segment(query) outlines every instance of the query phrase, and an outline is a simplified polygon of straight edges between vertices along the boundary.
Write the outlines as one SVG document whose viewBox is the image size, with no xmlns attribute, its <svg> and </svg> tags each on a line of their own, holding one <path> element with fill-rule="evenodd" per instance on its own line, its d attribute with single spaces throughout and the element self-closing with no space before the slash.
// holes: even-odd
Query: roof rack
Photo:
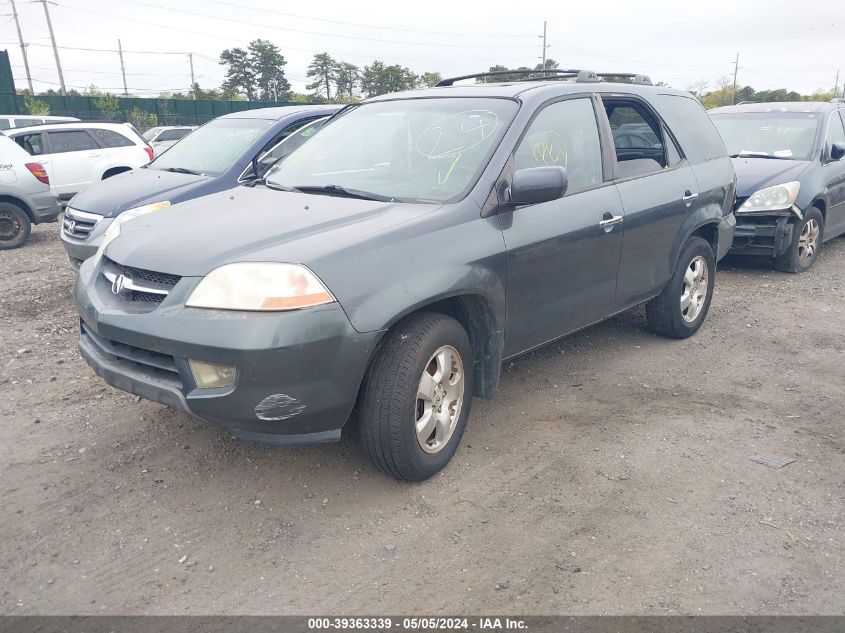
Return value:
<svg viewBox="0 0 845 633">
<path fill-rule="evenodd" d="M 459 76 L 443 79 L 437 83 L 435 87 L 445 87 L 452 86 L 455 82 L 470 79 L 519 75 L 527 75 L 519 81 L 543 81 L 563 79 L 575 79 L 576 83 L 597 83 L 609 78 L 630 78 L 634 84 L 643 85 L 654 85 L 649 77 L 645 75 L 630 73 L 596 73 L 592 71 L 579 69 L 559 69 L 555 68 L 542 70 L 534 69 L 525 69 L 494 71 Z"/>
</svg>

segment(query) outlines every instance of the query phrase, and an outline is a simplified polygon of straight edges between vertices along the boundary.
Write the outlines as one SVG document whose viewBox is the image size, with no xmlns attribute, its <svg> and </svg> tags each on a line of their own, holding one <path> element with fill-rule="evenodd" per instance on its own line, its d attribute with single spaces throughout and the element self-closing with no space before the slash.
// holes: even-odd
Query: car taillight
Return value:
<svg viewBox="0 0 845 633">
<path fill-rule="evenodd" d="M 38 163 L 26 163 L 25 165 L 30 172 L 34 175 L 36 179 L 46 185 L 49 185 L 49 177 L 45 169 L 42 164 Z"/>
<path fill-rule="evenodd" d="M 144 148 L 148 155 L 150 161 L 154 160 L 154 151 L 152 147 L 148 146 L 144 147 Z"/>
</svg>

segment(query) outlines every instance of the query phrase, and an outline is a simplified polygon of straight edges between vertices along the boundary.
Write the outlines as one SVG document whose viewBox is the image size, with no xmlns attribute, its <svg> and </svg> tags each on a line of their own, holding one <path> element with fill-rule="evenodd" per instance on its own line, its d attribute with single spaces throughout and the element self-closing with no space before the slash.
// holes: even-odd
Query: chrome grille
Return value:
<svg viewBox="0 0 845 633">
<path fill-rule="evenodd" d="M 111 293 L 123 303 L 134 304 L 137 309 L 152 310 L 164 300 L 181 278 L 180 276 L 123 265 L 104 257 L 102 269 L 102 275 L 111 288 Z"/>
<path fill-rule="evenodd" d="M 181 276 L 125 266 L 112 261 L 111 262 L 120 273 L 129 277 L 137 281 L 143 281 L 165 287 L 168 290 L 175 286 L 181 278 Z"/>
<path fill-rule="evenodd" d="M 75 239 L 83 240 L 87 238 L 96 225 L 103 217 L 96 214 L 80 211 L 69 207 L 64 211 L 63 227 L 62 229 L 64 234 Z"/>
</svg>

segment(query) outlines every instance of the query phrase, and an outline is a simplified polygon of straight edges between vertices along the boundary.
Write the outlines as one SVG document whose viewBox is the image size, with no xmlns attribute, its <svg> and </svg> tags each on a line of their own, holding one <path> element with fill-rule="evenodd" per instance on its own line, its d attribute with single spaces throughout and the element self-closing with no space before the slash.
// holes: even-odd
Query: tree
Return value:
<svg viewBox="0 0 845 633">
<path fill-rule="evenodd" d="M 709 82 L 706 80 L 699 80 L 687 87 L 687 91 L 697 98 L 700 102 L 702 100 L 706 92 Z"/>
<path fill-rule="evenodd" d="M 417 77 L 410 69 L 395 65 L 388 66 L 376 59 L 371 65 L 365 66 L 362 74 L 361 85 L 364 92 L 368 97 L 376 96 L 382 94 L 411 89 L 416 87 Z"/>
<path fill-rule="evenodd" d="M 279 48 L 267 40 L 257 39 L 250 42 L 248 47 L 249 53 L 249 62 L 252 74 L 256 83 L 256 91 L 263 100 L 270 100 L 271 96 L 286 100 L 292 88 L 285 76 L 284 67 L 287 63 Z"/>
<path fill-rule="evenodd" d="M 37 99 L 27 94 L 24 97 L 24 107 L 27 113 L 31 115 L 50 115 L 50 108 L 47 102 Z"/>
<path fill-rule="evenodd" d="M 518 81 L 531 76 L 529 73 L 517 73 L 513 74 L 508 74 L 496 75 L 489 77 L 483 77 L 476 80 L 477 83 L 490 83 L 514 81 Z M 501 65 L 496 65 L 489 68 L 489 72 L 499 72 L 512 70 L 505 66 Z M 531 70 L 527 67 L 523 66 L 515 70 L 526 71 Z"/>
<path fill-rule="evenodd" d="M 750 102 L 756 101 L 756 93 L 754 89 L 750 86 L 745 86 L 737 90 L 735 100 L 736 103 L 739 103 L 747 101 Z"/>
<path fill-rule="evenodd" d="M 306 76 L 314 81 L 306 85 L 306 89 L 314 91 L 314 96 L 324 96 L 327 101 L 331 101 L 331 88 L 338 64 L 326 51 L 322 53 L 315 54 L 313 60 L 307 69 Z"/>
<path fill-rule="evenodd" d="M 356 65 L 345 62 L 338 62 L 335 68 L 333 78 L 335 85 L 335 89 L 338 100 L 345 100 L 354 98 L 361 78 L 361 71 Z"/>
<path fill-rule="evenodd" d="M 434 86 L 442 80 L 442 76 L 440 72 L 425 72 L 421 75 L 420 75 L 418 83 L 425 86 L 430 87 Z"/>
<path fill-rule="evenodd" d="M 120 102 L 117 96 L 112 94 L 101 91 L 93 84 L 84 90 L 84 95 L 92 98 L 92 104 L 106 119 L 115 120 L 120 110 Z"/>
<path fill-rule="evenodd" d="M 535 70 L 552 69 L 557 69 L 559 65 L 557 61 L 548 57 L 545 61 L 545 68 L 541 62 L 535 66 Z"/>
<path fill-rule="evenodd" d="M 232 49 L 226 49 L 220 55 L 220 64 L 226 66 L 226 79 L 222 85 L 222 89 L 244 94 L 248 100 L 255 100 L 256 94 L 256 78 L 249 54 L 246 50 L 237 47 Z"/>
<path fill-rule="evenodd" d="M 130 112 L 128 118 L 130 123 L 138 130 L 143 131 L 157 125 L 158 121 L 157 115 L 154 113 L 149 113 L 142 110 L 135 105 Z"/>
</svg>

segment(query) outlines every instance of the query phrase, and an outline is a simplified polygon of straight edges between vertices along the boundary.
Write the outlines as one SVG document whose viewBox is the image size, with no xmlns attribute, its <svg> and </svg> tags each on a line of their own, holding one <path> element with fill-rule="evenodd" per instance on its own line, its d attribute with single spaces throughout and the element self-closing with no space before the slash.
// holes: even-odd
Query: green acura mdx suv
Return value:
<svg viewBox="0 0 845 633">
<path fill-rule="evenodd" d="M 74 290 L 81 321 L 80 349 L 87 362 L 111 385 L 230 429 L 236 437 L 275 443 L 338 441 L 344 428 L 356 431 L 368 456 L 382 471 L 404 480 L 422 480 L 440 471 L 454 454 L 465 428 L 474 396 L 492 398 L 504 361 L 644 302 L 649 325 L 657 334 L 680 339 L 694 334 L 704 322 L 712 296 L 717 261 L 731 245 L 734 227 L 735 174 L 721 138 L 699 103 L 687 93 L 653 85 L 642 75 L 603 77 L 589 71 L 555 71 L 552 76 L 460 85 L 458 80 L 495 79 L 495 73 L 445 80 L 438 87 L 377 97 L 339 113 L 300 147 L 250 184 L 152 212 L 120 215 L 107 230 L 98 253 L 83 265 Z"/>
</svg>

